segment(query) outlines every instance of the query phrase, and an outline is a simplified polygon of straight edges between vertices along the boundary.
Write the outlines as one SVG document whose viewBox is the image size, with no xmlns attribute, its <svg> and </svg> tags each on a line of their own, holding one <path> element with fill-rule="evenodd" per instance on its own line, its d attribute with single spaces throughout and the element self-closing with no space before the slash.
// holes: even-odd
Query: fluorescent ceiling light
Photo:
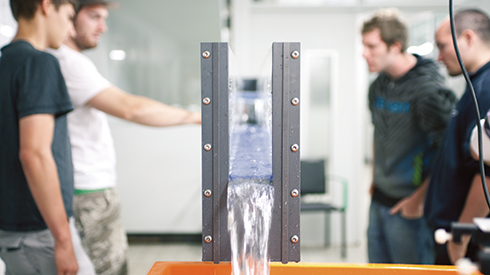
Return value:
<svg viewBox="0 0 490 275">
<path fill-rule="evenodd" d="M 126 56 L 126 55 L 125 51 L 121 50 L 112 50 L 109 55 L 110 59 L 113 60 L 119 60 L 117 61 L 125 60 Z"/>
</svg>

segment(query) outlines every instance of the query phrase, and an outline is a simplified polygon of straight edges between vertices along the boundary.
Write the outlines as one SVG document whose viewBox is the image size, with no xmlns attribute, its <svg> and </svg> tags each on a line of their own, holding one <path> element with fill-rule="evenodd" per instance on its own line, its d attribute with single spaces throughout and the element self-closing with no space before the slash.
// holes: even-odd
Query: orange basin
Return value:
<svg viewBox="0 0 490 275">
<path fill-rule="evenodd" d="M 454 266 L 413 265 L 374 264 L 346 264 L 324 263 L 290 263 L 286 264 L 278 263 L 271 263 L 270 275 L 362 275 L 388 275 L 392 274 L 401 275 L 442 275 L 459 274 Z M 231 275 L 231 266 L 229 262 L 217 264 L 209 262 L 156 262 L 147 275 Z"/>
</svg>

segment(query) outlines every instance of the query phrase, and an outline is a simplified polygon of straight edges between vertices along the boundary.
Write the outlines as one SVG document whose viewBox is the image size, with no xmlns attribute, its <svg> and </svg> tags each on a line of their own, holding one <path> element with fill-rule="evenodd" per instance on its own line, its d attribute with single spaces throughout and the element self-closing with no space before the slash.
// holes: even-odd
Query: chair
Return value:
<svg viewBox="0 0 490 275">
<path fill-rule="evenodd" d="M 325 194 L 326 190 L 326 181 L 331 182 L 340 183 L 342 186 L 342 192 L 343 194 L 341 206 L 336 206 L 329 203 L 321 202 L 314 202 L 310 203 L 304 202 L 301 203 L 301 211 L 305 212 L 310 211 L 310 212 L 317 211 L 323 211 L 326 215 L 333 211 L 338 211 L 341 215 L 341 257 L 346 259 L 346 216 L 347 194 L 347 180 L 338 176 L 330 176 L 326 177 L 325 172 L 325 160 L 322 159 L 318 160 L 301 160 L 301 194 L 302 196 L 310 194 Z M 328 232 L 327 228 L 328 224 L 328 220 L 326 219 L 325 230 L 326 235 Z M 326 236 L 325 240 L 327 240 Z"/>
</svg>

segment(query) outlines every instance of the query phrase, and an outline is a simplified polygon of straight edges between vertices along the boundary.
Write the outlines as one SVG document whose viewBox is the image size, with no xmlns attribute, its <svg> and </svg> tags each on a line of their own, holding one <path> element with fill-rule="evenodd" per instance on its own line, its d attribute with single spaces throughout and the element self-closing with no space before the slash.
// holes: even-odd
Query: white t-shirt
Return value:
<svg viewBox="0 0 490 275">
<path fill-rule="evenodd" d="M 64 77 L 70 98 L 75 109 L 67 115 L 69 134 L 72 146 L 72 154 L 74 169 L 74 175 L 75 189 L 80 190 L 93 190 L 114 187 L 116 184 L 116 172 L 115 167 L 116 163 L 114 146 L 112 137 L 108 123 L 106 114 L 94 108 L 87 106 L 86 103 L 96 95 L 105 89 L 110 87 L 111 83 L 100 74 L 94 64 L 89 58 L 63 44 L 58 50 L 48 49 L 47 51 L 57 57 L 59 61 L 62 73 Z"/>
<path fill-rule="evenodd" d="M 485 119 L 483 119 L 479 122 L 481 123 L 482 131 L 482 140 L 483 154 L 483 158 L 485 162 L 490 162 L 490 138 L 487 134 L 484 128 Z M 479 157 L 479 150 L 478 135 L 478 131 L 477 126 L 475 126 L 472 131 L 472 133 L 470 139 L 470 147 L 472 152 L 478 157 Z"/>
</svg>

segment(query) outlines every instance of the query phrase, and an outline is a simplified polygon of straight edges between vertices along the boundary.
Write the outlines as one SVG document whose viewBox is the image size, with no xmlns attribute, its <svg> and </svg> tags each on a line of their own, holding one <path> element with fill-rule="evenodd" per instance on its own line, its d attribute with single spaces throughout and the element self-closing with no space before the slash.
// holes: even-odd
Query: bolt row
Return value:
<svg viewBox="0 0 490 275">
<path fill-rule="evenodd" d="M 202 53 L 202 57 L 206 59 L 208 59 L 211 55 L 212 54 L 208 51 L 205 51 Z M 291 54 L 291 56 L 293 59 L 297 59 L 299 56 L 299 51 L 293 51 Z"/>
<path fill-rule="evenodd" d="M 295 235 L 293 235 L 290 240 L 290 241 L 292 241 L 290 242 L 295 244 L 299 242 L 299 236 Z M 204 237 L 204 241 L 207 243 L 211 243 L 213 240 L 212 236 L 208 235 Z"/>
</svg>

